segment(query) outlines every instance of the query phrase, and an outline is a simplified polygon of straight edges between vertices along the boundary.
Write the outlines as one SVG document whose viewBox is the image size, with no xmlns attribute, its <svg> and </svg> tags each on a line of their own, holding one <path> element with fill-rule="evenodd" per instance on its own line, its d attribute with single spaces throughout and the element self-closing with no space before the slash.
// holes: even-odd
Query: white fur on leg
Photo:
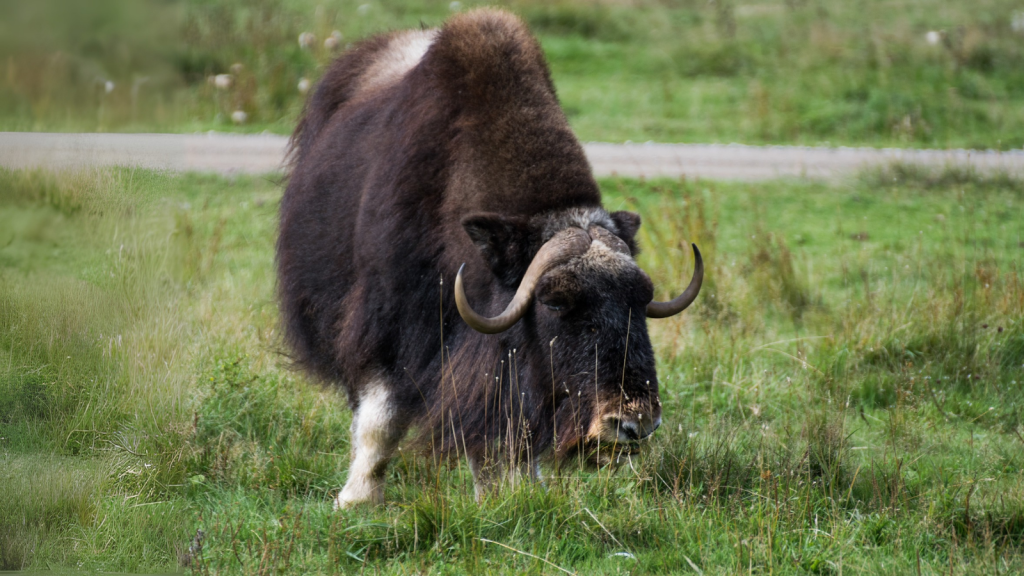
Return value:
<svg viewBox="0 0 1024 576">
<path fill-rule="evenodd" d="M 369 382 L 361 395 L 359 405 L 354 415 L 351 431 L 352 455 L 347 482 L 335 500 L 335 509 L 348 507 L 361 502 L 381 503 L 384 498 L 384 479 L 387 465 L 404 431 L 404 427 L 394 421 L 395 412 L 389 398 L 389 394 L 384 381 Z"/>
</svg>

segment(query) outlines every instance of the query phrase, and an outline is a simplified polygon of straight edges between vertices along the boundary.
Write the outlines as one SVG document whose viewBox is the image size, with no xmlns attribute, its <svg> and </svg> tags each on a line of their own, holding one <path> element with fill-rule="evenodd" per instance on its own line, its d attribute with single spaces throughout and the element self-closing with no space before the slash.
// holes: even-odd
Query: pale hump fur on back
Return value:
<svg viewBox="0 0 1024 576">
<path fill-rule="evenodd" d="M 420 62 L 436 38 L 439 30 L 432 29 L 428 30 L 410 30 L 396 34 L 390 41 L 387 47 L 378 53 L 374 61 L 360 77 L 359 92 L 364 93 L 388 86 L 398 82 L 413 68 Z"/>
</svg>

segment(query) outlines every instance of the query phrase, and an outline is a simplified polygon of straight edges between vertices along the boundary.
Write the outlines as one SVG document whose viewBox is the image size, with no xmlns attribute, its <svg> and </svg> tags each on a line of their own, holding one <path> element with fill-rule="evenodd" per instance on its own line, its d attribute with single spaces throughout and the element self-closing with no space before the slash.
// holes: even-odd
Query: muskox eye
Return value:
<svg viewBox="0 0 1024 576">
<path fill-rule="evenodd" d="M 538 297 L 539 302 L 551 311 L 557 314 L 561 314 L 570 310 L 573 304 L 572 299 L 562 294 L 549 294 Z"/>
<path fill-rule="evenodd" d="M 559 299 L 552 299 L 550 300 L 541 302 L 546 308 L 557 315 L 561 315 L 566 313 L 573 308 L 571 301 Z"/>
</svg>

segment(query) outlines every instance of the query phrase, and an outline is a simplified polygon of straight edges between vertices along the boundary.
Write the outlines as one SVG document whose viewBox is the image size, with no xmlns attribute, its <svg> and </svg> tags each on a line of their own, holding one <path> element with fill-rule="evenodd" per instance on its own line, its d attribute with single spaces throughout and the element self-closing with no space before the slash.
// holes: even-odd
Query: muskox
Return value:
<svg viewBox="0 0 1024 576">
<path fill-rule="evenodd" d="M 344 388 L 352 411 L 352 457 L 348 479 L 335 501 L 338 506 L 383 499 L 386 464 L 410 427 L 438 453 L 467 456 L 479 495 L 499 480 L 537 477 L 539 458 L 601 453 L 602 445 L 631 446 L 652 433 L 662 421 L 655 362 L 645 318 L 670 316 L 688 307 L 699 291 L 703 270 L 695 245 L 696 271 L 685 293 L 670 302 L 653 302 L 653 283 L 634 261 L 640 217 L 632 212 L 605 212 L 590 166 L 559 105 L 541 49 L 522 22 L 501 10 L 476 10 L 452 17 L 442 28 L 387 33 L 356 44 L 330 66 L 309 99 L 292 140 L 293 164 L 281 206 L 277 259 L 279 296 L 286 340 L 297 364 L 319 379 Z"/>
</svg>

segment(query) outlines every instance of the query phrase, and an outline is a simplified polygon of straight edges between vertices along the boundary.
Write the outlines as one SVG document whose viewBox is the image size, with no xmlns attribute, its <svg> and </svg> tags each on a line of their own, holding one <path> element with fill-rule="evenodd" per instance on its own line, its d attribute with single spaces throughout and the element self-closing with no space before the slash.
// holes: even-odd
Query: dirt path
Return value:
<svg viewBox="0 0 1024 576">
<path fill-rule="evenodd" d="M 924 150 L 680 144 L 623 144 L 589 143 L 584 146 L 597 176 L 690 177 L 729 180 L 758 180 L 789 176 L 820 178 L 831 178 L 851 173 L 864 167 L 898 161 L 938 166 L 949 165 L 969 165 L 979 170 L 999 170 L 1024 175 L 1024 151 L 1001 152 L 954 150 Z M 0 166 L 11 168 L 126 165 L 157 169 L 207 171 L 223 173 L 262 173 L 280 170 L 288 138 L 275 135 L 191 134 L 68 134 L 0 132 Z"/>
</svg>

